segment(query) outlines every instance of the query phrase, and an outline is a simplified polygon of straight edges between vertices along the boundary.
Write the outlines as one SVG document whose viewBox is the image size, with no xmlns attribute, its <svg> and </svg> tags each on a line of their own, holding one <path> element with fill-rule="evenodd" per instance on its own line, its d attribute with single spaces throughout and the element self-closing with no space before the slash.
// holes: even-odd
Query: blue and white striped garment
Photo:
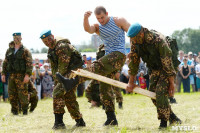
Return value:
<svg viewBox="0 0 200 133">
<path fill-rule="evenodd" d="M 118 27 L 115 23 L 112 16 L 111 18 L 110 16 L 110 19 L 108 23 L 104 25 L 99 24 L 99 29 L 100 35 L 99 35 L 104 44 L 105 48 L 105 53 L 106 55 L 112 52 L 117 51 L 121 52 L 121 53 L 125 54 L 125 35 L 124 30 Z"/>
</svg>

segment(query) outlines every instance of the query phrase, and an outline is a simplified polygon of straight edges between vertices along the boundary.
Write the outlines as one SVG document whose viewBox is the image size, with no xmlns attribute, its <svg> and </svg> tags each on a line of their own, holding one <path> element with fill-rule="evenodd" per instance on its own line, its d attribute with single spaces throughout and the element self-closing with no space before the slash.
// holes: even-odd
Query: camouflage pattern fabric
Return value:
<svg viewBox="0 0 200 133">
<path fill-rule="evenodd" d="M 121 89 L 113 86 L 111 86 L 107 84 L 92 80 L 92 81 L 88 86 L 86 90 L 86 98 L 87 96 L 89 103 L 92 99 L 94 101 L 98 100 L 97 102 L 100 102 L 100 100 L 104 103 L 102 104 L 107 105 L 107 107 L 105 106 L 107 112 L 108 111 L 113 111 L 114 109 L 114 99 L 116 96 L 116 101 L 118 102 L 122 102 L 123 100 L 123 98 L 121 94 Z M 98 50 L 96 54 L 96 59 L 98 60 L 104 56 L 105 54 L 104 44 L 101 44 L 98 49 Z M 116 72 L 116 70 L 109 75 L 107 75 L 108 77 L 113 78 Z M 114 93 L 115 95 L 111 94 Z M 112 96 L 109 98 L 107 97 Z M 99 87 L 101 88 L 96 88 Z"/>
<path fill-rule="evenodd" d="M 170 48 L 165 36 L 164 36 L 160 33 L 153 30 L 149 31 L 149 30 L 145 28 L 141 29 L 143 30 L 144 40 L 139 39 L 143 38 L 141 33 L 140 33 L 136 36 L 136 40 L 138 38 L 137 42 L 142 42 L 143 40 L 143 43 L 138 44 L 132 41 L 130 56 L 131 61 L 129 65 L 130 70 L 129 71 L 130 75 L 135 75 L 137 74 L 140 60 L 140 56 L 141 57 L 143 61 L 147 63 L 147 67 L 149 68 L 150 72 L 150 91 L 152 91 L 156 93 L 156 100 L 152 100 L 154 104 L 157 108 L 158 118 L 159 119 L 169 120 L 170 113 L 172 113 L 171 108 L 168 101 L 168 91 L 169 83 L 168 79 L 170 76 L 174 76 L 176 72 L 173 66 L 172 57 L 172 51 Z"/>
<path fill-rule="evenodd" d="M 28 84 L 26 84 L 23 82 L 24 78 L 24 74 L 10 74 L 8 84 L 8 90 L 9 98 L 11 106 L 11 111 L 18 112 L 19 108 L 19 105 L 18 101 L 20 102 L 22 109 L 23 110 L 27 110 L 28 108 Z"/>
<path fill-rule="evenodd" d="M 169 104 L 168 99 L 168 93 L 169 81 L 167 76 L 166 76 L 164 71 L 160 70 L 153 70 L 150 76 L 150 88 L 149 90 L 156 93 L 156 100 L 152 99 L 153 104 L 157 107 L 158 119 L 165 119 L 163 120 L 168 121 L 171 113 L 173 113 Z"/>
<path fill-rule="evenodd" d="M 38 100 L 37 91 L 33 83 L 34 82 L 29 81 L 28 84 L 28 93 L 30 94 L 30 98 L 29 102 L 30 106 L 30 109 L 35 109 L 37 106 Z"/>
<path fill-rule="evenodd" d="M 26 48 L 22 45 L 14 55 L 15 49 L 13 45 L 10 45 L 11 47 L 10 46 L 6 53 L 4 62 L 3 63 L 3 68 L 2 75 L 6 75 L 8 73 L 18 73 L 26 75 L 24 74 L 26 74 L 30 76 L 31 76 L 33 67 L 32 62 L 32 56 L 28 49 Z"/>
<path fill-rule="evenodd" d="M 91 80 L 91 81 L 87 87 L 85 91 L 85 95 L 88 100 L 88 102 L 94 101 L 97 102 L 98 106 L 99 105 L 101 104 L 100 97 L 99 86 L 99 82 L 95 80 Z"/>
<path fill-rule="evenodd" d="M 123 102 L 123 97 L 121 93 L 121 88 L 112 86 L 113 88 L 116 100 L 118 103 Z"/>
<path fill-rule="evenodd" d="M 75 48 L 71 45 L 69 40 L 67 39 L 60 39 L 56 38 L 56 45 L 54 49 L 49 49 L 48 53 L 48 57 L 50 61 L 52 69 L 52 74 L 55 82 L 54 84 L 55 86 L 53 92 L 53 105 L 54 113 L 60 114 L 65 113 L 64 107 L 66 106 L 70 114 L 73 119 L 80 119 L 82 116 L 79 111 L 79 106 L 77 101 L 76 100 L 76 93 L 75 93 L 77 86 L 68 92 L 66 93 L 61 83 L 58 82 L 55 75 L 56 72 L 60 72 L 63 76 L 64 75 L 69 78 L 70 74 L 71 74 L 71 70 L 75 70 L 82 67 L 83 63 L 81 56 L 79 52 L 75 50 Z"/>
<path fill-rule="evenodd" d="M 123 53 L 116 51 L 102 57 L 98 60 L 93 62 L 91 66 L 88 70 L 97 74 L 111 78 L 113 78 L 113 73 L 121 69 L 125 62 L 126 57 Z M 108 112 L 110 112 L 115 111 L 114 102 L 114 98 L 115 98 L 113 90 L 111 86 L 111 85 L 106 84 L 101 82 L 100 85 L 100 96 L 101 100 L 105 107 L 105 111 Z M 88 79 L 87 78 L 81 77 L 79 79 L 79 83 L 81 83 Z"/>
</svg>

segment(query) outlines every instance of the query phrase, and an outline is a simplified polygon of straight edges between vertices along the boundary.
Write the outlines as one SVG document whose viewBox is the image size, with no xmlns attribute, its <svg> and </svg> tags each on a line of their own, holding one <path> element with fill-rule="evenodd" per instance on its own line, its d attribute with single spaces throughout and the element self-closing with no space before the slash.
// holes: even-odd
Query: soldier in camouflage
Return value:
<svg viewBox="0 0 200 133">
<path fill-rule="evenodd" d="M 101 82 L 99 85 L 99 81 L 92 80 L 88 86 L 86 90 L 86 97 L 88 98 L 88 102 L 91 102 L 92 104 L 92 106 L 99 106 L 101 105 L 100 96 L 99 87 L 101 87 Z M 121 89 L 117 87 L 112 86 L 116 99 L 116 100 L 118 103 L 119 108 L 122 108 L 123 97 L 121 93 Z M 104 44 L 101 44 L 98 49 L 97 53 L 96 54 L 96 58 L 97 60 L 104 56 L 105 54 Z M 120 76 L 119 72 L 115 73 L 115 71 L 112 76 L 113 78 L 114 79 L 119 80 L 119 74 Z M 103 100 L 102 98 L 101 100 Z"/>
<path fill-rule="evenodd" d="M 78 68 L 82 68 L 83 63 L 82 58 L 79 52 L 73 47 L 68 39 L 58 37 L 56 38 L 52 35 L 50 30 L 48 30 L 42 32 L 40 37 L 45 45 L 49 47 L 48 54 L 48 58 L 50 61 L 52 70 L 52 74 L 55 82 L 55 86 L 53 92 L 53 106 L 55 117 L 55 122 L 53 128 L 54 129 L 61 129 L 66 128 L 64 123 L 63 122 L 63 115 L 65 112 L 64 108 L 66 104 L 66 106 L 72 118 L 75 119 L 77 127 L 81 126 L 85 126 L 85 123 L 79 110 L 79 105 L 77 101 L 76 100 L 76 94 L 75 92 L 78 85 L 75 85 L 70 91 L 66 92 L 63 87 L 62 85 L 57 79 L 55 75 L 56 72 L 59 72 L 66 77 L 69 78 L 71 74 L 71 70 L 77 70 Z"/>
<path fill-rule="evenodd" d="M 124 64 L 126 59 L 125 52 L 125 32 L 127 32 L 130 25 L 125 18 L 108 16 L 108 12 L 106 10 L 103 6 L 100 6 L 96 7 L 94 12 L 97 19 L 99 23 L 96 23 L 92 25 L 89 24 L 89 17 L 91 16 L 92 12 L 90 11 L 86 11 L 84 15 L 84 23 L 83 21 L 85 31 L 91 34 L 95 33 L 99 35 L 105 46 L 105 52 L 106 50 L 105 56 L 104 56 L 98 60 L 93 62 L 91 66 L 88 70 L 97 74 L 111 78 L 112 78 L 113 72 L 116 72 L 120 70 Z M 105 112 L 107 116 L 107 119 L 103 126 L 114 125 L 118 125 L 118 122 L 116 118 L 115 112 L 114 93 L 112 88 L 111 85 L 105 84 L 106 83 L 101 83 L 100 91 L 102 102 L 105 107 Z M 64 86 L 67 91 L 74 87 L 77 84 L 79 84 L 84 81 L 88 79 L 87 78 L 81 77 L 77 77 L 73 79 L 64 78 L 58 73 L 57 75 L 58 79 L 62 82 Z"/>
<path fill-rule="evenodd" d="M 130 59 L 129 70 L 130 77 L 127 89 L 130 93 L 133 90 L 136 85 L 134 83 L 138 69 L 140 60 L 140 56 L 141 57 L 143 61 L 147 63 L 147 67 L 149 68 L 150 72 L 150 89 L 148 90 L 155 92 L 156 94 L 156 100 L 152 100 L 157 109 L 158 119 L 162 120 L 161 121 L 159 129 L 160 128 L 165 128 L 167 127 L 167 123 L 168 119 L 170 123 L 171 124 L 176 122 L 181 123 L 181 120 L 174 114 L 168 101 L 168 96 L 173 96 L 174 92 L 174 76 L 176 73 L 176 68 L 174 68 L 174 64 L 177 63 L 172 60 L 173 54 L 172 48 L 171 50 L 170 44 L 167 40 L 165 36 L 164 36 L 160 33 L 154 30 L 147 30 L 149 29 L 142 27 L 140 24 L 136 23 L 132 25 L 131 25 L 129 29 L 127 34 L 130 38 L 131 47 L 131 51 L 129 55 Z M 176 59 L 177 61 L 177 55 L 176 57 L 175 55 Z"/>
<path fill-rule="evenodd" d="M 12 42 L 8 45 L 10 46 L 6 53 L 4 63 L 3 61 L 2 81 L 5 82 L 5 76 L 8 72 L 10 74 L 9 79 L 8 88 L 9 98 L 11 105 L 11 111 L 14 115 L 18 115 L 19 106 L 18 101 L 19 101 L 22 107 L 23 113 L 23 115 L 27 115 L 28 105 L 28 83 L 30 79 L 28 78 L 31 76 L 32 72 L 32 67 L 33 69 L 32 62 L 32 58 L 31 54 L 27 48 L 25 48 L 21 42 L 22 38 L 21 37 L 21 33 L 14 33 L 13 35 L 14 43 Z"/>
</svg>

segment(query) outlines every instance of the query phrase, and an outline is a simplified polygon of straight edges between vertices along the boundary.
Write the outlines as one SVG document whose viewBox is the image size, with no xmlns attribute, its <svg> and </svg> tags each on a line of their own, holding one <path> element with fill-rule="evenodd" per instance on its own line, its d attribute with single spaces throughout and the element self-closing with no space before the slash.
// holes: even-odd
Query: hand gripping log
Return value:
<svg viewBox="0 0 200 133">
<path fill-rule="evenodd" d="M 77 75 L 92 79 L 97 80 L 101 82 L 103 82 L 111 85 L 117 87 L 121 88 L 126 89 L 127 85 L 128 84 L 119 81 L 108 78 L 94 73 L 81 69 L 76 70 L 78 71 L 74 71 L 72 72 L 76 75 L 73 76 Z M 156 99 L 156 94 L 153 92 L 137 87 L 136 86 L 133 90 L 133 92 L 149 97 L 153 99 Z"/>
</svg>

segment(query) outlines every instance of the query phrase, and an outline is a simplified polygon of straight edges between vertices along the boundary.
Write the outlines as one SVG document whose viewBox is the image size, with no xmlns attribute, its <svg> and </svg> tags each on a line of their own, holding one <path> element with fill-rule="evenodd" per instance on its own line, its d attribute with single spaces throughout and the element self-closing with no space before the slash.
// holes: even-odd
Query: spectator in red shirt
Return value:
<svg viewBox="0 0 200 133">
<path fill-rule="evenodd" d="M 142 89 L 146 89 L 147 85 L 146 87 L 146 81 L 144 77 L 144 71 L 140 71 L 139 81 L 139 85 Z"/>
</svg>

